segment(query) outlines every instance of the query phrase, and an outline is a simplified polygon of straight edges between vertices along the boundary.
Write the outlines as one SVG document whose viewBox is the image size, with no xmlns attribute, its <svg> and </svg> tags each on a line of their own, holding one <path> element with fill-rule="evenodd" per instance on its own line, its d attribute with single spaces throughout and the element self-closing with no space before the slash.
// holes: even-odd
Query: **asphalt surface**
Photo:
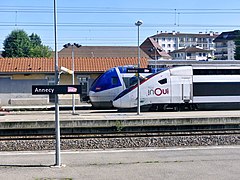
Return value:
<svg viewBox="0 0 240 180">
<path fill-rule="evenodd" d="M 87 180 L 98 179 L 103 180 L 107 179 L 126 180 L 136 179 L 140 180 L 153 179 L 200 179 L 234 179 L 240 179 L 240 146 L 233 146 L 229 147 L 215 147 L 195 148 L 147 149 L 114 150 L 78 151 L 62 151 L 61 156 L 61 163 L 67 167 L 54 167 L 56 160 L 54 151 L 46 152 L 47 151 L 37 152 L 0 152 L 0 179 L 13 180 L 26 180 L 31 179 L 38 180 L 49 179 L 53 180 L 72 179 L 82 179 Z M 174 112 L 143 112 L 138 116 L 136 112 L 126 113 L 106 110 L 101 111 L 87 110 L 76 110 L 77 115 L 72 115 L 70 111 L 60 111 L 60 120 L 109 120 L 118 118 L 123 119 L 148 119 L 161 118 L 165 119 L 180 118 L 197 118 L 226 117 L 240 117 L 240 111 L 208 111 Z M 0 114 L 0 122 L 15 121 L 54 121 L 54 111 L 2 111 Z"/>
<path fill-rule="evenodd" d="M 225 179 L 238 180 L 240 177 L 240 146 L 225 146 L 220 147 L 183 148 L 158 149 L 139 149 L 117 150 L 79 151 L 64 151 L 61 155 L 61 162 L 67 166 L 63 167 L 57 167 L 53 166 L 55 161 L 55 156 L 54 152 L 0 152 L 0 179 L 11 180 L 41 180 L 45 179 L 58 180 L 68 179 L 101 180 L 111 179 L 116 180 L 136 180 L 157 179 L 184 180 L 188 179 L 195 180 L 204 180 L 208 179 L 227 180 Z"/>
</svg>

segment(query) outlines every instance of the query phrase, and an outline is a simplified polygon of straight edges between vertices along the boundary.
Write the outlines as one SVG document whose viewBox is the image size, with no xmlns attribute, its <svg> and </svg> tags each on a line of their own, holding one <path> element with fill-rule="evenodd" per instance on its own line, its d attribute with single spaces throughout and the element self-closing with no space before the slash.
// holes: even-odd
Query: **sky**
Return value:
<svg viewBox="0 0 240 180">
<path fill-rule="evenodd" d="M 140 34 L 140 44 L 148 37 L 152 36 L 161 31 L 166 32 L 178 31 L 183 33 L 216 32 L 220 33 L 224 31 L 230 31 L 240 29 L 240 0 L 230 0 L 226 1 L 220 0 L 203 0 L 199 1 L 195 0 L 153 0 L 149 1 L 145 0 L 56 0 L 57 8 L 57 50 L 61 50 L 64 44 L 69 43 L 77 43 L 86 46 L 137 46 L 137 42 L 138 38 L 137 33 L 136 21 L 140 20 L 144 21 L 139 30 Z M 49 46 L 54 50 L 54 32 L 53 5 L 54 0 L 2 0 L 0 3 L 0 50 L 3 50 L 3 43 L 5 38 L 10 34 L 12 30 L 21 29 L 27 32 L 27 34 L 36 33 L 41 37 L 43 44 Z"/>
</svg>

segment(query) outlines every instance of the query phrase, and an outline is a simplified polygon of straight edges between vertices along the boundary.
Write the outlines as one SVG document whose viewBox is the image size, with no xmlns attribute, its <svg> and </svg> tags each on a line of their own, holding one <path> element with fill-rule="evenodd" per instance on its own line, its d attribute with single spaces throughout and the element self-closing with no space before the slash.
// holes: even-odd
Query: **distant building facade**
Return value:
<svg viewBox="0 0 240 180">
<path fill-rule="evenodd" d="M 222 32 L 214 41 L 216 50 L 215 53 L 215 59 L 220 60 L 235 60 L 234 56 L 235 50 L 235 40 L 240 34 L 240 30 L 233 30 L 235 31 Z"/>
<path fill-rule="evenodd" d="M 167 53 L 165 51 L 153 38 L 147 38 L 140 46 L 141 50 L 143 51 L 152 59 L 158 60 L 161 59 L 169 60 L 173 58 Z"/>
<path fill-rule="evenodd" d="M 213 40 L 218 36 L 218 33 L 211 32 L 209 33 L 201 33 L 201 32 L 196 34 L 190 33 L 183 33 L 172 31 L 174 32 L 167 33 L 169 32 L 162 32 L 150 37 L 152 38 L 168 53 L 177 50 L 193 46 L 197 46 L 205 50 L 211 50 L 212 54 L 212 56 L 215 49 Z"/>
<path fill-rule="evenodd" d="M 211 51 L 209 50 L 205 50 L 200 48 L 194 47 L 189 47 L 185 48 L 177 50 L 172 51 L 170 54 L 173 58 L 174 59 L 179 60 L 177 59 L 182 60 L 206 60 L 210 58 L 211 58 Z"/>
</svg>

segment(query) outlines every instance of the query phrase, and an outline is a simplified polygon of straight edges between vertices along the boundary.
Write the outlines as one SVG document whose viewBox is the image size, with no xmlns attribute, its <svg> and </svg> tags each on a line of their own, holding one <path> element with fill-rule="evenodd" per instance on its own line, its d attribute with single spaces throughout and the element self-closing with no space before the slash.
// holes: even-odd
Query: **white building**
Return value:
<svg viewBox="0 0 240 180">
<path fill-rule="evenodd" d="M 222 32 L 214 41 L 216 50 L 215 53 L 215 58 L 218 60 L 234 60 L 235 46 L 235 40 L 239 35 L 240 37 L 240 30 L 234 30 L 236 31 Z"/>
<path fill-rule="evenodd" d="M 194 47 L 188 47 L 186 48 L 185 48 L 177 50 L 172 51 L 170 54 L 174 60 L 209 60 L 207 59 L 211 58 L 211 50 L 205 50 L 200 48 Z"/>
<path fill-rule="evenodd" d="M 172 52 L 172 51 L 176 50 L 193 46 L 197 46 L 205 50 L 211 50 L 211 52 L 212 56 L 215 49 L 213 40 L 218 36 L 218 33 L 212 33 L 214 32 L 206 33 L 200 33 L 196 34 L 188 33 L 182 33 L 173 31 L 173 32 L 170 33 L 166 32 L 162 32 L 150 37 L 152 38 L 156 41 L 157 41 L 160 46 L 168 53 Z"/>
</svg>

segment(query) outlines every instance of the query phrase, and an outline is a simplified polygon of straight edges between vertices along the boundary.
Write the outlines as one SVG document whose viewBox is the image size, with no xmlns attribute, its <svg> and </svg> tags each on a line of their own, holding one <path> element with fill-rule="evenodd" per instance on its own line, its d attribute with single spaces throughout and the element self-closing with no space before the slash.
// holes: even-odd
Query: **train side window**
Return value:
<svg viewBox="0 0 240 180">
<path fill-rule="evenodd" d="M 165 78 L 158 81 L 160 84 L 166 84 L 167 83 L 167 79 Z"/>
<path fill-rule="evenodd" d="M 118 84 L 118 78 L 116 77 L 112 77 L 111 80 L 112 84 L 114 85 Z"/>
</svg>

